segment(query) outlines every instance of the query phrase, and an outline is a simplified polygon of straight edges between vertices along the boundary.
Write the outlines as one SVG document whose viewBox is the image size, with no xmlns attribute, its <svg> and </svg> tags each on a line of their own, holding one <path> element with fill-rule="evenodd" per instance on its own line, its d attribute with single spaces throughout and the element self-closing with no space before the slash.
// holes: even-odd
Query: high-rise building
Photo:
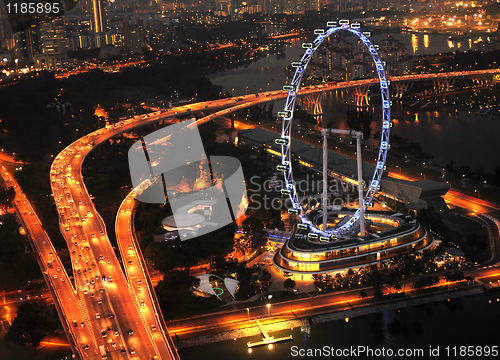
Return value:
<svg viewBox="0 0 500 360">
<path fill-rule="evenodd" d="M 130 44 L 130 26 L 128 21 L 127 20 L 123 20 L 122 31 L 123 38 L 123 42 L 126 53 L 130 53 L 131 49 Z"/>
<path fill-rule="evenodd" d="M 319 11 L 321 7 L 320 4 L 320 0 L 260 0 L 261 9 L 262 13 L 271 15 L 280 13 L 293 14 L 303 13 L 308 10 L 314 10 Z"/>
<path fill-rule="evenodd" d="M 92 17 L 93 31 L 97 34 L 105 32 L 108 30 L 108 22 L 107 9 L 106 4 L 104 0 L 92 0 L 92 9 L 93 15 Z"/>
<path fill-rule="evenodd" d="M 123 21 L 122 29 L 123 37 L 123 43 L 126 53 L 142 53 L 144 48 L 146 47 L 145 34 L 143 23 L 143 19 L 138 19 L 135 25 L 132 25 L 126 20 Z"/>
<path fill-rule="evenodd" d="M 215 15 L 218 16 L 230 16 L 231 14 L 231 5 L 232 5 L 230 0 L 216 0 L 215 3 Z"/>
<path fill-rule="evenodd" d="M 14 34 L 14 38 L 15 44 L 14 49 L 15 57 L 22 61 L 31 62 L 35 55 L 39 54 L 39 45 L 38 26 L 32 25 Z"/>
<path fill-rule="evenodd" d="M 0 52 L 6 52 L 10 50 L 14 47 L 14 40 L 13 35 L 8 16 L 3 0 L 0 0 Z"/>
<path fill-rule="evenodd" d="M 39 39 L 40 52 L 43 54 L 61 54 L 63 58 L 66 58 L 67 41 L 64 21 L 60 18 L 39 25 L 39 31 L 40 41 Z"/>
</svg>

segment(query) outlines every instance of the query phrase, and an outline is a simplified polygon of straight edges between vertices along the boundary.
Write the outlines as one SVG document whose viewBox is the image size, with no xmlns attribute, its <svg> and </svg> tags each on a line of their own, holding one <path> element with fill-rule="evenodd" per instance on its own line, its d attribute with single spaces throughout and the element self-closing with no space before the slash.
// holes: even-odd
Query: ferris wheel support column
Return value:
<svg viewBox="0 0 500 360">
<path fill-rule="evenodd" d="M 364 236 L 365 234 L 364 208 L 363 185 L 362 161 L 361 142 L 363 139 L 363 132 L 354 132 L 353 136 L 357 139 L 357 161 L 358 183 L 359 204 L 360 214 L 360 236 Z"/>
<path fill-rule="evenodd" d="M 322 196 L 323 206 L 323 230 L 327 230 L 327 205 L 328 183 L 328 152 L 327 137 L 332 134 L 339 134 L 350 135 L 357 140 L 357 161 L 358 183 L 358 187 L 360 210 L 360 222 L 361 236 L 365 235 L 364 220 L 363 186 L 362 167 L 362 163 L 361 142 L 363 139 L 363 133 L 360 131 L 336 129 L 327 129 L 323 128 L 320 133 L 323 137 L 323 192 Z"/>
<path fill-rule="evenodd" d="M 328 152 L 327 137 L 330 132 L 328 131 L 323 131 L 329 129 L 322 129 L 321 134 L 322 132 L 323 138 L 323 192 L 322 197 L 323 213 L 323 230 L 326 231 L 327 227 L 327 202 L 328 180 Z"/>
</svg>

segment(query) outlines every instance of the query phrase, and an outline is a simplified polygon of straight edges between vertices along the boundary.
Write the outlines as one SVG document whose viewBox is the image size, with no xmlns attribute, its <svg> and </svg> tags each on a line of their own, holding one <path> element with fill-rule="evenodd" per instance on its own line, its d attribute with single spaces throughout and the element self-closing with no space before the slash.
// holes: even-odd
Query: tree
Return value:
<svg viewBox="0 0 500 360">
<path fill-rule="evenodd" d="M 295 288 L 296 284 L 296 283 L 293 279 L 289 278 L 287 278 L 284 282 L 284 288 L 288 290 L 293 289 Z"/>
<path fill-rule="evenodd" d="M 381 275 L 379 271 L 375 269 L 376 270 L 372 270 L 370 274 L 370 278 L 372 285 L 374 289 L 374 294 L 373 301 L 375 301 L 379 299 L 383 294 L 381 289 L 382 283 L 382 279 Z"/>
<path fill-rule="evenodd" d="M 0 274 L 2 274 L 0 281 L 0 289 L 5 290 L 13 290 L 20 289 L 27 281 L 41 276 L 40 269 L 36 261 L 36 254 L 31 252 L 27 254 L 26 249 L 28 242 L 25 236 L 21 235 L 19 231 L 20 227 L 15 214 L 7 214 L 0 216 L 0 250 Z"/>
<path fill-rule="evenodd" d="M 166 274 L 156 287 L 156 291 L 161 308 L 166 319 L 170 319 L 181 313 L 188 312 L 194 312 L 202 310 L 205 308 L 214 308 L 221 305 L 221 301 L 214 296 L 209 298 L 200 297 L 193 294 L 191 288 L 199 286 L 199 279 L 193 276 L 190 276 L 188 271 L 173 271 Z"/>
<path fill-rule="evenodd" d="M 392 287 L 397 291 L 396 286 L 401 287 L 401 276 L 399 271 L 397 268 L 393 268 L 390 272 L 386 280 L 387 285 L 391 286 Z"/>
<path fill-rule="evenodd" d="M 17 315 L 7 333 L 5 339 L 17 344 L 23 345 L 29 343 L 35 348 L 37 348 L 48 333 L 53 332 L 57 329 L 57 322 L 52 318 L 50 316 L 46 308 L 34 302 L 23 303 L 18 309 Z"/>
<path fill-rule="evenodd" d="M 363 288 L 360 292 L 360 297 L 363 299 L 369 296 L 368 295 L 368 294 L 366 290 L 364 289 Z"/>
<path fill-rule="evenodd" d="M 255 210 L 247 210 L 247 218 L 242 222 L 243 228 L 243 232 L 250 238 L 251 250 L 255 250 L 266 243 L 266 239 L 263 235 L 264 223 L 259 217 Z"/>
<path fill-rule="evenodd" d="M 13 200 L 14 200 L 16 193 L 14 188 L 13 187 L 9 187 L 6 191 L 4 188 L 0 188 L 0 206 L 2 206 L 4 211 L 2 212 L 6 213 L 7 208 L 11 206 Z"/>
<path fill-rule="evenodd" d="M 234 248 L 245 256 L 245 255 L 251 251 L 251 239 L 250 235 L 246 234 L 237 237 L 235 236 L 234 244 Z"/>
<path fill-rule="evenodd" d="M 260 285 L 261 289 L 260 290 L 263 294 L 267 294 L 268 292 L 269 286 L 271 285 L 271 281 L 272 277 L 269 271 L 265 269 L 264 268 L 260 281 Z"/>
<path fill-rule="evenodd" d="M 412 257 L 413 259 L 411 270 L 414 277 L 413 280 L 413 284 L 415 284 L 415 280 L 417 276 L 421 273 L 422 273 L 423 269 L 422 263 L 420 259 L 416 259 L 415 257 Z"/>
</svg>

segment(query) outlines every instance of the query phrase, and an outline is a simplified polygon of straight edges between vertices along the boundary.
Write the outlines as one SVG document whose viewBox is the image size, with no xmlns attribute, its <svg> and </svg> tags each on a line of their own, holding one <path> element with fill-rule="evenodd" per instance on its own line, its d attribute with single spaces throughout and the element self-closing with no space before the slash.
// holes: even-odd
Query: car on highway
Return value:
<svg viewBox="0 0 500 360">
<path fill-rule="evenodd" d="M 151 325 L 151 329 L 152 331 L 156 331 L 157 329 L 155 325 Z"/>
<path fill-rule="evenodd" d="M 133 335 L 133 332 L 130 328 L 128 331 L 128 335 L 130 336 Z"/>
</svg>

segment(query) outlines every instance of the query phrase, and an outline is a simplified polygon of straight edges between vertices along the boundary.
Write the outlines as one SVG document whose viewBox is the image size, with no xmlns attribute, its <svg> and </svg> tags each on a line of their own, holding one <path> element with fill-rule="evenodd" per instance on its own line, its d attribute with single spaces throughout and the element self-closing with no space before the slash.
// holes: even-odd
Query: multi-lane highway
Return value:
<svg viewBox="0 0 500 360">
<path fill-rule="evenodd" d="M 168 333 L 160 330 L 158 321 L 148 321 L 144 315 L 149 311 L 154 311 L 152 307 L 147 308 L 137 296 L 137 292 L 143 292 L 146 299 L 153 290 L 148 288 L 148 283 L 140 284 L 129 282 L 123 274 L 120 263 L 107 236 L 105 224 L 95 209 L 83 181 L 81 169 L 85 156 L 98 144 L 123 131 L 114 127 L 87 136 L 70 145 L 57 156 L 51 168 L 51 184 L 59 215 L 60 228 L 70 250 L 77 293 L 81 296 L 85 304 L 84 314 L 89 317 L 98 347 L 103 346 L 107 357 L 120 358 L 124 355 L 130 358 L 149 359 L 178 359 L 177 351 L 169 345 Z M 124 266 L 130 266 L 128 262 Z"/>
<path fill-rule="evenodd" d="M 14 207 L 18 216 L 21 221 L 23 226 L 34 249 L 39 254 L 38 261 L 51 295 L 58 300 L 56 307 L 74 353 L 85 353 L 85 344 L 89 345 L 88 359 L 98 358 L 96 352 L 90 350 L 90 345 L 96 350 L 96 341 L 93 335 L 90 321 L 82 312 L 83 304 L 81 300 L 75 292 L 70 279 L 52 244 L 32 206 L 12 176 L 3 165 L 1 171 L 1 175 L 5 183 L 6 187 L 15 189 L 16 193 L 14 201 Z M 74 341 L 75 337 L 81 341 Z"/>
</svg>

